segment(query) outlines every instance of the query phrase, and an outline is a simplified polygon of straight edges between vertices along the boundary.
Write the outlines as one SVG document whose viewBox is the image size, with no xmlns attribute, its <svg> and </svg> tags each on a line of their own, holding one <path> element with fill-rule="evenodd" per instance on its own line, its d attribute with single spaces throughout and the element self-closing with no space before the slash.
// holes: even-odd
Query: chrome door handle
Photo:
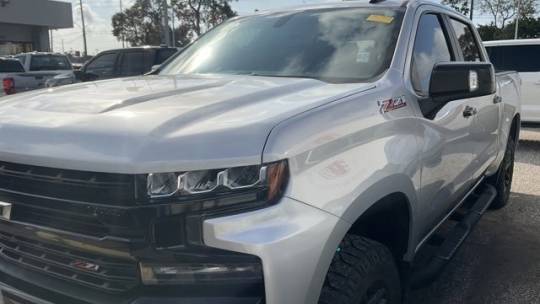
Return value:
<svg viewBox="0 0 540 304">
<path fill-rule="evenodd" d="M 463 116 L 467 118 L 473 116 L 477 114 L 477 109 L 469 106 L 466 106 L 463 112 Z"/>
</svg>

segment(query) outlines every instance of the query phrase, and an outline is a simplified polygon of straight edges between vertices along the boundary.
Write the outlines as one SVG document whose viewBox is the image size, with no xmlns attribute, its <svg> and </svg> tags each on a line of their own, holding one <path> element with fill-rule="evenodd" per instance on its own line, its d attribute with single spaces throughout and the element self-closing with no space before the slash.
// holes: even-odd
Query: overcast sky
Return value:
<svg viewBox="0 0 540 304">
<path fill-rule="evenodd" d="M 111 16 L 120 11 L 120 0 L 83 0 L 83 5 L 87 30 L 88 53 L 93 54 L 108 49 L 121 47 L 121 43 L 112 35 Z M 74 10 L 74 21 L 75 25 L 73 29 L 57 30 L 53 31 L 53 46 L 55 51 L 59 51 L 82 50 L 82 32 L 80 24 L 80 19 L 79 0 L 62 0 L 60 1 L 71 2 Z M 252 12 L 256 9 L 263 10 L 309 3 L 327 2 L 330 0 L 240 0 L 232 2 L 233 9 L 241 15 Z M 122 0 L 124 8 L 130 6 L 135 0 Z"/>
</svg>

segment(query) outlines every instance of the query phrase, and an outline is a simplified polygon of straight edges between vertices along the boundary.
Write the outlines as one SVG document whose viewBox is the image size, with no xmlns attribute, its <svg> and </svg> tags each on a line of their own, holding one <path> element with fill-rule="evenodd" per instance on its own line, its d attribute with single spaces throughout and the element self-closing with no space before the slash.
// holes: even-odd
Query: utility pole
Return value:
<svg viewBox="0 0 540 304">
<path fill-rule="evenodd" d="M 161 26 L 161 37 L 162 35 L 161 43 L 167 45 L 165 46 L 169 46 L 171 45 L 170 41 L 171 39 L 169 31 L 168 13 L 169 15 L 167 0 L 162 0 L 161 9 L 161 15 L 162 19 Z"/>
<path fill-rule="evenodd" d="M 50 52 L 53 52 L 54 48 L 53 35 L 53 29 L 49 29 L 50 43 Z"/>
<path fill-rule="evenodd" d="M 470 18 L 471 22 L 473 20 L 474 4 L 474 0 L 471 0 L 470 13 Z"/>
<path fill-rule="evenodd" d="M 171 10 L 172 14 L 171 19 L 172 17 L 172 46 L 175 47 L 176 47 L 175 27 L 175 17 L 174 8 L 175 7 L 171 6 Z"/>
<path fill-rule="evenodd" d="M 64 39 L 61 39 L 62 50 L 63 51 L 61 52 L 65 54 L 64 43 Z"/>
<path fill-rule="evenodd" d="M 123 29 L 122 30 L 120 34 L 120 36 L 122 44 L 122 48 L 125 48 L 125 43 Z M 123 9 L 122 0 L 119 0 L 120 9 L 120 13 L 124 12 L 123 11 Z"/>
<path fill-rule="evenodd" d="M 83 38 L 84 48 L 83 57 L 86 57 L 87 55 L 87 48 L 86 31 L 84 17 L 83 7 L 82 4 L 82 0 L 79 0 L 81 16 L 82 28 L 83 34 Z"/>
<path fill-rule="evenodd" d="M 520 14 L 520 0 L 517 0 L 516 3 L 516 8 L 517 12 L 516 15 L 515 28 L 514 39 L 518 39 L 519 24 Z"/>
</svg>

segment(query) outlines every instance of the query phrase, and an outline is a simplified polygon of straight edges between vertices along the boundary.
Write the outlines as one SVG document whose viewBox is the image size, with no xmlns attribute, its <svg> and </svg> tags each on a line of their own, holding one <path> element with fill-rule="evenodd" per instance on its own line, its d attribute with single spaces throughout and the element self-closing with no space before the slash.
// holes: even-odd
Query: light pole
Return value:
<svg viewBox="0 0 540 304">
<path fill-rule="evenodd" d="M 470 13 L 470 18 L 471 22 L 473 20 L 474 4 L 474 0 L 471 0 Z"/>
<path fill-rule="evenodd" d="M 87 55 L 87 47 L 86 32 L 85 25 L 83 8 L 82 4 L 82 0 L 79 0 L 81 16 L 82 28 L 83 34 L 83 38 L 84 48 L 83 57 L 86 57 Z"/>
<path fill-rule="evenodd" d="M 124 32 L 123 27 L 120 33 L 120 36 L 122 44 L 122 48 L 125 48 Z M 119 0 L 120 9 L 120 13 L 123 13 L 123 9 L 122 0 Z"/>
<path fill-rule="evenodd" d="M 517 0 L 516 3 L 516 11 L 517 9 L 516 15 L 515 28 L 514 39 L 518 39 L 519 24 L 520 14 L 520 0 Z"/>
</svg>

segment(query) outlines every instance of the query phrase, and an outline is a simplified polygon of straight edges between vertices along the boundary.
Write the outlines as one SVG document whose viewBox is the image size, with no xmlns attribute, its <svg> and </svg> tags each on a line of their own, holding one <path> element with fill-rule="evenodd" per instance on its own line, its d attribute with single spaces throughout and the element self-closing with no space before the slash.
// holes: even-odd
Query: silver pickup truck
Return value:
<svg viewBox="0 0 540 304">
<path fill-rule="evenodd" d="M 349 1 L 293 8 L 233 18 L 206 34 L 151 75 L 84 83 L 0 99 L 0 289 L 6 302 L 35 303 L 153 303 L 302 304 L 403 303 L 410 289 L 430 282 L 457 250 L 488 208 L 503 208 L 508 201 L 512 179 L 514 157 L 520 126 L 520 80 L 514 72 L 496 75 L 473 24 L 462 15 L 432 2 Z"/>
</svg>

